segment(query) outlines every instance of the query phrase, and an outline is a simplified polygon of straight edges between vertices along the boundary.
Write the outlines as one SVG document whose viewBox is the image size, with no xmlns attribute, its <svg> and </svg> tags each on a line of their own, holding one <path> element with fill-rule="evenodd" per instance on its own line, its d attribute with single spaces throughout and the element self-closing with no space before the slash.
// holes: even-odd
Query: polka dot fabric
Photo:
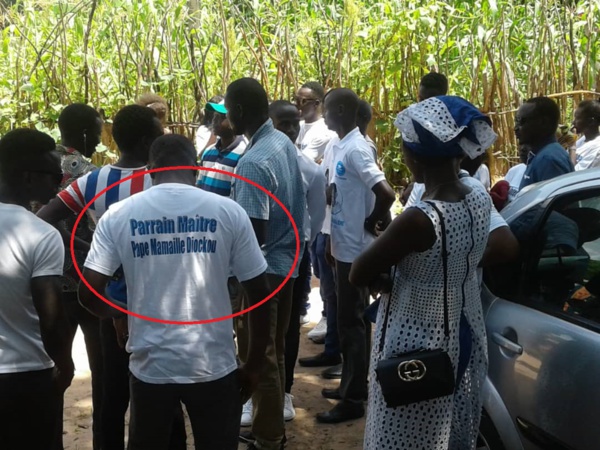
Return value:
<svg viewBox="0 0 600 450">
<path fill-rule="evenodd" d="M 487 370 L 487 347 L 477 270 L 487 242 L 491 201 L 484 189 L 473 189 L 463 201 L 455 203 L 435 202 L 445 219 L 448 256 L 448 296 L 450 335 L 448 340 L 444 337 L 443 288 L 444 277 L 441 253 L 441 230 L 438 215 L 430 204 L 421 202 L 414 206 L 420 209 L 430 218 L 438 236 L 432 248 L 422 253 L 413 253 L 400 262 L 396 271 L 392 293 L 384 297 L 378 314 L 369 375 L 369 399 L 364 448 L 370 450 L 466 450 L 475 448 L 482 404 L 481 391 Z M 472 350 L 466 371 L 454 395 L 389 409 L 385 403 L 374 370 L 380 360 L 414 350 L 443 348 L 448 351 L 456 373 L 459 357 L 459 328 L 461 313 L 465 315 L 472 331 Z M 383 323 L 389 301 L 389 316 L 383 349 L 379 352 Z"/>
</svg>

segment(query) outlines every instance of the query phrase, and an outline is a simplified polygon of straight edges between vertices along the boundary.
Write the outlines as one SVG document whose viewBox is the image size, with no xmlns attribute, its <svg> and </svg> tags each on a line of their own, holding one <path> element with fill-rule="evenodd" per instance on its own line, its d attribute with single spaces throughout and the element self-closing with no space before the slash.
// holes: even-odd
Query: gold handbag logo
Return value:
<svg viewBox="0 0 600 450">
<path fill-rule="evenodd" d="M 405 382 L 409 382 L 421 380 L 425 375 L 427 370 L 425 364 L 420 360 L 408 360 L 410 361 L 405 361 L 399 364 L 397 370 L 399 378 Z"/>
</svg>

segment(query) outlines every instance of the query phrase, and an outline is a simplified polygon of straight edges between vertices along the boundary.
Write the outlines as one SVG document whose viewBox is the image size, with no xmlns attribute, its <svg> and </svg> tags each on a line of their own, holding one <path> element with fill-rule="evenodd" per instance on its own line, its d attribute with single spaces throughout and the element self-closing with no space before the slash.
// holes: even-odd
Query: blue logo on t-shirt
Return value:
<svg viewBox="0 0 600 450">
<path fill-rule="evenodd" d="M 336 172 L 338 176 L 343 176 L 345 173 L 345 168 L 342 162 L 340 161 L 339 161 L 336 166 Z"/>
</svg>

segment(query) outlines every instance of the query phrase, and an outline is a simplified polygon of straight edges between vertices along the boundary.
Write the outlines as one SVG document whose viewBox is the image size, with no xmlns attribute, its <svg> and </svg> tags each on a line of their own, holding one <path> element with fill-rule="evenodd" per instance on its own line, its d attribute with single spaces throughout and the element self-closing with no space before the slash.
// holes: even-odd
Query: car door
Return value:
<svg viewBox="0 0 600 450">
<path fill-rule="evenodd" d="M 486 286 L 495 294 L 486 315 L 489 356 L 489 379 L 500 395 L 522 438 L 524 449 L 568 449 L 585 450 L 600 449 L 600 192 L 596 189 L 562 195 L 525 217 L 510 224 L 517 236 L 527 236 L 521 242 L 523 258 L 513 267 L 490 270 L 486 275 Z M 527 233 L 515 228 L 530 227 Z"/>
</svg>

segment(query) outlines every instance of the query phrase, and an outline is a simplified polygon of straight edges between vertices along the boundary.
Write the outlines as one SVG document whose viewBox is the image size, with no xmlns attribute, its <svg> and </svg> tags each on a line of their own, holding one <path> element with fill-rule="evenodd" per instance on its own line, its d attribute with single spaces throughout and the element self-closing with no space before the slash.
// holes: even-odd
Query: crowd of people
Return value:
<svg viewBox="0 0 600 450">
<path fill-rule="evenodd" d="M 448 94 L 448 80 L 439 72 L 423 76 L 417 102 L 399 113 L 394 123 L 401 135 L 403 158 L 414 179 L 401 195 L 404 211 L 392 220 L 391 208 L 397 197 L 381 169 L 376 145 L 368 133 L 372 107 L 348 88 L 325 89 L 316 81 L 300 85 L 292 101 L 269 99 L 262 85 L 251 77 L 236 80 L 206 104 L 204 118 L 194 142 L 168 130 L 169 104 L 157 94 L 146 94 L 116 113 L 110 130 L 120 153 L 116 163 L 97 168 L 89 161 L 101 139 L 104 118 L 91 106 L 72 103 L 59 114 L 60 144 L 39 130 L 10 130 L 0 140 L 0 417 L 0 447 L 10 450 L 62 450 L 63 398 L 75 374 L 71 351 L 78 326 L 83 332 L 91 372 L 94 450 L 187 449 L 183 405 L 188 413 L 196 449 L 237 449 L 240 440 L 250 449 L 281 449 L 287 444 L 285 422 L 294 419 L 293 388 L 295 366 L 323 367 L 322 377 L 339 380 L 339 388 L 322 390 L 323 397 L 338 400 L 333 409 L 316 414 L 317 422 L 335 424 L 367 416 L 364 449 L 475 449 L 482 403 L 481 392 L 487 369 L 486 337 L 480 298 L 481 268 L 514 260 L 519 255 L 519 243 L 499 213 L 524 187 L 568 173 L 600 166 L 600 102 L 588 100 L 577 105 L 573 125 L 580 138 L 566 149 L 557 139 L 560 107 L 547 96 L 528 99 L 518 108 L 515 125 L 522 163 L 510 169 L 504 179 L 493 184 L 484 158 L 496 139 L 490 119 L 466 100 Z M 386 362 L 414 354 L 442 356 L 451 368 L 451 391 L 442 395 L 410 393 L 384 376 Z M 307 337 L 325 346 L 317 355 L 298 359 L 301 325 L 306 323 L 309 298 L 312 277 L 318 277 L 323 316 Z M 407 372 L 397 374 L 405 381 L 417 380 L 414 358 Z M 147 169 L 166 169 L 178 166 L 199 167 L 148 173 Z M 130 410 L 128 444 L 125 439 L 125 415 Z M 75 267 L 79 266 L 87 283 L 82 283 Z M 262 186 L 273 198 L 243 179 Z M 275 290 L 274 298 L 259 304 Z"/>
</svg>

